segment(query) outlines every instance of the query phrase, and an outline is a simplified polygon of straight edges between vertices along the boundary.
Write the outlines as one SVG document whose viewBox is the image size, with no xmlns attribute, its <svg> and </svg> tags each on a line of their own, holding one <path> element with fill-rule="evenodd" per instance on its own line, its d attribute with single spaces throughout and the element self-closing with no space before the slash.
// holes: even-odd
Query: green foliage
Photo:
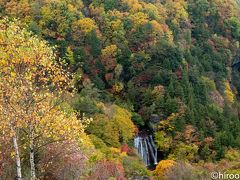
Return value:
<svg viewBox="0 0 240 180">
<path fill-rule="evenodd" d="M 155 133 L 155 140 L 160 151 L 164 151 L 164 152 L 169 150 L 169 149 L 171 145 L 172 141 L 171 137 L 166 137 L 166 135 L 163 131 L 159 131 Z"/>
<path fill-rule="evenodd" d="M 146 176 L 150 176 L 150 172 L 146 169 L 145 165 L 143 165 L 141 161 L 136 157 L 127 156 L 123 158 L 123 164 L 126 175 L 126 177 L 130 178 L 131 177 L 137 177 Z"/>
<path fill-rule="evenodd" d="M 133 113 L 132 120 L 136 125 L 143 126 L 145 125 L 145 123 L 141 116 L 140 115 L 135 113 L 134 115 Z"/>
<path fill-rule="evenodd" d="M 227 26 L 228 26 L 232 33 L 233 38 L 239 39 L 240 35 L 240 22 L 238 18 L 236 17 L 232 17 L 226 21 Z"/>
<path fill-rule="evenodd" d="M 208 90 L 212 91 L 216 90 L 216 87 L 215 82 L 207 77 L 202 77 L 202 80 Z"/>
<path fill-rule="evenodd" d="M 103 150 L 103 151 L 107 149 L 107 147 L 105 143 L 104 143 L 102 139 L 99 138 L 92 134 L 90 135 L 89 136 L 92 142 L 97 149 Z"/>
<path fill-rule="evenodd" d="M 190 161 L 188 162 L 194 161 L 195 158 L 198 151 L 198 147 L 195 144 L 187 145 L 180 143 L 182 144 L 177 145 L 177 147 L 175 147 L 174 152 L 171 154 L 170 154 L 168 158 L 170 159 L 186 161 Z"/>
<path fill-rule="evenodd" d="M 98 89 L 96 89 L 90 81 L 87 81 L 83 83 L 84 86 L 80 93 L 74 99 L 73 105 L 75 110 L 76 110 L 79 112 L 84 113 L 89 116 L 94 114 L 100 112 L 100 110 L 97 106 L 96 101 L 98 99 L 99 95 Z"/>
</svg>

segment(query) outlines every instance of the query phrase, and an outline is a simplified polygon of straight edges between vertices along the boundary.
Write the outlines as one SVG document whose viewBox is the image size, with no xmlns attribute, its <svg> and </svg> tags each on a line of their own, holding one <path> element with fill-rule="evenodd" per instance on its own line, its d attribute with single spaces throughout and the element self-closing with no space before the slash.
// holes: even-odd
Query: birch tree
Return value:
<svg viewBox="0 0 240 180">
<path fill-rule="evenodd" d="M 46 42 L 37 38 L 23 28 L 20 28 L 16 22 L 5 19 L 0 21 L 0 108 L 0 114 L 1 128 L 8 131 L 13 141 L 14 152 L 17 172 L 17 179 L 22 180 L 22 175 L 21 158 L 19 150 L 19 146 L 18 142 L 20 138 L 24 140 L 23 146 L 28 147 L 30 168 L 31 180 L 36 180 L 35 152 L 40 148 L 50 143 L 67 140 L 72 141 L 76 139 L 80 139 L 84 128 L 81 122 L 77 119 L 77 115 L 73 112 L 69 113 L 62 110 L 60 100 L 68 87 L 70 81 L 68 72 L 67 74 L 56 61 L 56 57 L 51 47 L 48 46 Z"/>
</svg>

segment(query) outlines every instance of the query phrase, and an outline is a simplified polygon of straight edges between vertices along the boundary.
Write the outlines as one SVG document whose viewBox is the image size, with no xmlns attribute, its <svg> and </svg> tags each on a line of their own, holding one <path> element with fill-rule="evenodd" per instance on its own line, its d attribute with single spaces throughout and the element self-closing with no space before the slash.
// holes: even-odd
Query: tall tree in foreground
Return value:
<svg viewBox="0 0 240 180">
<path fill-rule="evenodd" d="M 21 165 L 21 158 L 19 150 L 19 140 L 23 147 L 28 149 L 29 155 L 31 180 L 36 179 L 36 174 L 35 155 L 36 151 L 48 144 L 61 141 L 71 141 L 80 140 L 84 128 L 81 122 L 77 119 L 77 115 L 73 112 L 69 112 L 63 111 L 60 100 L 63 94 L 65 94 L 70 82 L 68 74 L 54 61 L 56 58 L 52 50 L 45 41 L 40 40 L 24 29 L 19 27 L 16 22 L 11 22 L 6 19 L 0 20 L 0 109 L 0 117 L 1 127 L 4 132 L 4 137 L 8 134 L 13 141 L 14 155 L 16 160 L 17 176 L 18 180 L 22 180 Z"/>
</svg>

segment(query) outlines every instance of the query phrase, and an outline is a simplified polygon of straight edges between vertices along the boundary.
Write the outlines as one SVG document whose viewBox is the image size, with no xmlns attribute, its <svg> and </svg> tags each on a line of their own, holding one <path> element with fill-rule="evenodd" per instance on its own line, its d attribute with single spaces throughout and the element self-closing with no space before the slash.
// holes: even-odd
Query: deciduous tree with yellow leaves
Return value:
<svg viewBox="0 0 240 180">
<path fill-rule="evenodd" d="M 61 141 L 74 141 L 81 138 L 84 129 L 83 125 L 74 112 L 64 111 L 61 105 L 61 97 L 66 91 L 70 84 L 69 74 L 60 67 L 55 60 L 56 58 L 53 51 L 45 41 L 40 40 L 24 29 L 20 27 L 16 21 L 9 21 L 7 18 L 0 21 L 0 105 L 0 114 L 1 130 L 5 132 L 3 136 L 9 136 L 13 139 L 14 155 L 16 160 L 17 174 L 17 179 L 22 179 L 21 166 L 21 161 L 19 141 L 23 141 L 22 145 L 23 149 L 28 148 L 31 173 L 31 180 L 36 179 L 35 154 L 40 148 L 50 143 Z"/>
</svg>

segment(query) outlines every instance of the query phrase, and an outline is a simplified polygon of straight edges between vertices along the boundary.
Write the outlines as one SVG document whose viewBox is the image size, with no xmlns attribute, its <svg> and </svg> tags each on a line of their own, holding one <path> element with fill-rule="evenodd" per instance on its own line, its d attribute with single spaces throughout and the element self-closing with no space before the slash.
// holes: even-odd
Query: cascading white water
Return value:
<svg viewBox="0 0 240 180">
<path fill-rule="evenodd" d="M 146 165 L 146 166 L 150 166 L 153 162 L 155 166 L 158 162 L 157 161 L 157 149 L 152 137 L 152 135 L 148 136 L 142 137 L 139 136 L 136 136 L 134 139 L 134 145 L 138 152 L 138 153 L 141 157 Z"/>
</svg>

